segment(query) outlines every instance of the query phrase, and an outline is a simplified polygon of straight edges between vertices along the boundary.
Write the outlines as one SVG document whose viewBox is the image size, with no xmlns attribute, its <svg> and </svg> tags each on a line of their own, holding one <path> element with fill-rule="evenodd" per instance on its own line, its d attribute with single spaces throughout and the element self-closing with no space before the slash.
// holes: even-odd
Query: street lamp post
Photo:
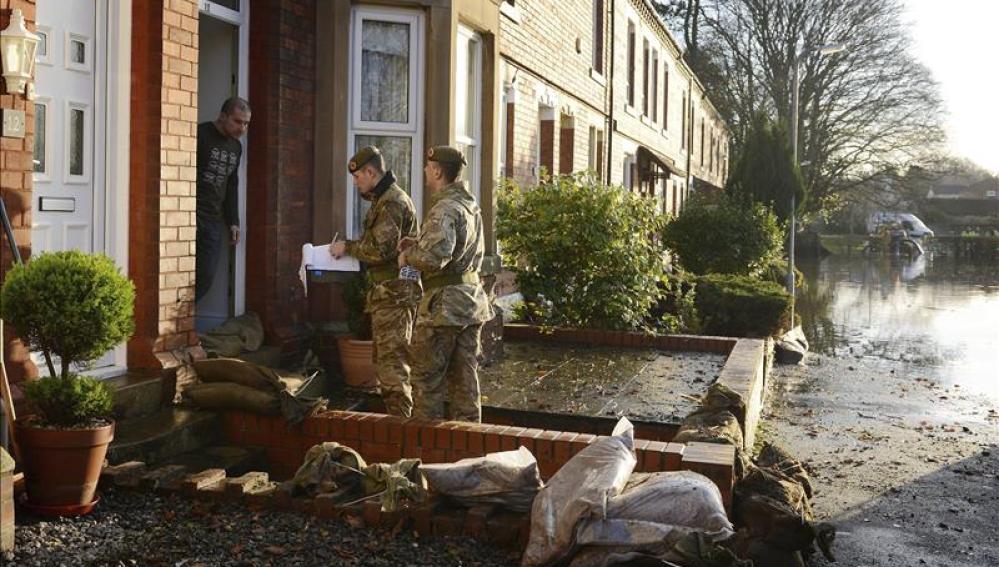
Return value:
<svg viewBox="0 0 999 567">
<path fill-rule="evenodd" d="M 792 163 L 795 167 L 799 167 L 798 156 L 798 123 L 799 101 L 799 66 L 801 58 L 809 51 L 813 50 L 822 55 L 830 55 L 845 50 L 845 44 L 833 44 L 811 49 L 805 47 L 803 43 L 799 38 L 792 60 L 792 78 L 790 134 L 792 153 Z M 787 277 L 787 283 L 791 299 L 791 326 L 794 327 L 796 294 L 795 259 L 796 205 L 796 192 L 792 190 L 790 205 L 789 250 L 789 269 Z"/>
</svg>

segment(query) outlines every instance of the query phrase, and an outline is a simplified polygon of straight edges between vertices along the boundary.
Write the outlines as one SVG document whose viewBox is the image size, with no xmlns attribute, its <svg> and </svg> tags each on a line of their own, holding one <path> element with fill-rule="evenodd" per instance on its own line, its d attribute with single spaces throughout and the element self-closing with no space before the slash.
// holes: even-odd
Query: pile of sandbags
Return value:
<svg viewBox="0 0 999 567">
<path fill-rule="evenodd" d="M 192 365 L 201 383 L 188 386 L 183 393 L 184 400 L 202 409 L 215 410 L 242 410 L 265 415 L 282 415 L 291 424 L 298 423 L 326 406 L 326 399 L 298 399 L 291 395 L 275 370 L 238 359 L 230 358 L 214 358 L 195 361 Z"/>
<path fill-rule="evenodd" d="M 480 457 L 463 459 L 453 463 L 425 464 L 420 467 L 431 490 L 456 503 L 468 506 L 480 504 L 497 504 L 516 512 L 530 511 L 534 498 L 543 485 L 536 459 L 528 449 L 522 446 L 518 450 L 492 453 Z"/>
<path fill-rule="evenodd" d="M 799 567 L 805 565 L 817 546 L 830 561 L 834 561 L 831 549 L 836 533 L 835 527 L 828 523 L 815 523 L 810 502 L 812 491 L 809 475 L 802 464 L 776 445 L 766 443 L 742 480 L 736 484 L 734 494 L 734 517 L 739 528 L 735 536 L 724 545 L 741 557 L 753 560 L 755 564 L 779 567 Z"/>
</svg>

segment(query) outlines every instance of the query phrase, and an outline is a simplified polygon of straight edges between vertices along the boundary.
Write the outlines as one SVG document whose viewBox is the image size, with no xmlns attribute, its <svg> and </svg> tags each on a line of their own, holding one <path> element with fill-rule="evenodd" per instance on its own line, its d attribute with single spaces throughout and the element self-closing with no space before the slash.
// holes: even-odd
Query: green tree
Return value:
<svg viewBox="0 0 999 567">
<path fill-rule="evenodd" d="M 737 159 L 727 183 L 726 190 L 736 198 L 746 202 L 754 202 L 764 204 L 774 211 L 780 221 L 786 223 L 790 217 L 790 204 L 792 193 L 795 197 L 798 213 L 805 208 L 807 195 L 799 169 L 794 163 L 785 131 L 764 114 L 757 114 L 754 120 L 753 126 Z"/>
</svg>

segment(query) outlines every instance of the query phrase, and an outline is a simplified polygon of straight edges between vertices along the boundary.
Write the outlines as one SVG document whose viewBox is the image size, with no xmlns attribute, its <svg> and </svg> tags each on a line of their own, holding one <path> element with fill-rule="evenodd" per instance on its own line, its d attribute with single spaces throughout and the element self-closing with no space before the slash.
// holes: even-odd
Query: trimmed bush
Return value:
<svg viewBox="0 0 999 567">
<path fill-rule="evenodd" d="M 42 351 L 46 357 L 50 372 L 55 377 L 56 372 L 50 360 L 51 355 L 57 356 L 61 363 L 61 377 L 68 377 L 71 363 L 86 366 L 112 348 L 130 337 L 134 330 L 133 311 L 135 297 L 133 284 L 119 272 L 113 261 L 106 256 L 88 254 L 75 250 L 41 254 L 25 265 L 15 266 L 8 272 L 0 297 L 0 311 L 32 349 Z"/>
<path fill-rule="evenodd" d="M 538 186 L 523 189 L 511 181 L 501 190 L 498 201 L 497 232 L 505 264 L 516 274 L 518 287 L 526 298 L 525 315 L 532 322 L 544 325 L 628 330 L 649 329 L 648 312 L 660 295 L 659 286 L 664 280 L 665 262 L 661 248 L 653 239 L 663 228 L 664 219 L 657 211 L 656 202 L 615 187 L 604 186 L 588 175 L 557 176 Z"/>
<path fill-rule="evenodd" d="M 778 284 L 743 276 L 719 274 L 698 276 L 695 301 L 702 320 L 704 334 L 741 337 L 767 337 L 777 334 L 786 325 L 791 303 L 791 296 Z"/>
<path fill-rule="evenodd" d="M 52 377 L 28 382 L 25 387 L 25 396 L 33 408 L 51 425 L 70 428 L 85 425 L 94 420 L 110 418 L 113 408 L 113 394 L 105 383 L 91 377 L 79 376 L 72 373 L 67 377 Z"/>
<path fill-rule="evenodd" d="M 678 216 L 667 224 L 663 233 L 664 245 L 675 253 L 678 262 L 685 269 L 696 274 L 720 273 L 727 274 L 754 275 L 772 260 L 781 256 L 783 233 L 774 214 L 766 207 L 758 203 L 746 204 L 723 194 L 718 196 L 695 195 Z"/>
</svg>

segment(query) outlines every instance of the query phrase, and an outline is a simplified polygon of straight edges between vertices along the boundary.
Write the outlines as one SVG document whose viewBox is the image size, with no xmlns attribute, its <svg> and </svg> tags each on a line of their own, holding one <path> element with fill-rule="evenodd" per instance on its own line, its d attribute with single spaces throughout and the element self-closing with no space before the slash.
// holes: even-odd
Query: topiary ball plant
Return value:
<svg viewBox="0 0 999 567">
<path fill-rule="evenodd" d="M 31 349 L 42 352 L 51 377 L 29 385 L 25 393 L 44 421 L 56 425 L 69 426 L 111 415 L 111 394 L 102 382 L 74 374 L 70 369 L 74 365 L 85 368 L 110 349 L 130 337 L 134 329 L 133 310 L 135 295 L 133 284 L 123 276 L 110 258 L 76 251 L 63 251 L 39 255 L 26 264 L 13 267 L 8 273 L 0 295 L 0 311 Z"/>
</svg>

